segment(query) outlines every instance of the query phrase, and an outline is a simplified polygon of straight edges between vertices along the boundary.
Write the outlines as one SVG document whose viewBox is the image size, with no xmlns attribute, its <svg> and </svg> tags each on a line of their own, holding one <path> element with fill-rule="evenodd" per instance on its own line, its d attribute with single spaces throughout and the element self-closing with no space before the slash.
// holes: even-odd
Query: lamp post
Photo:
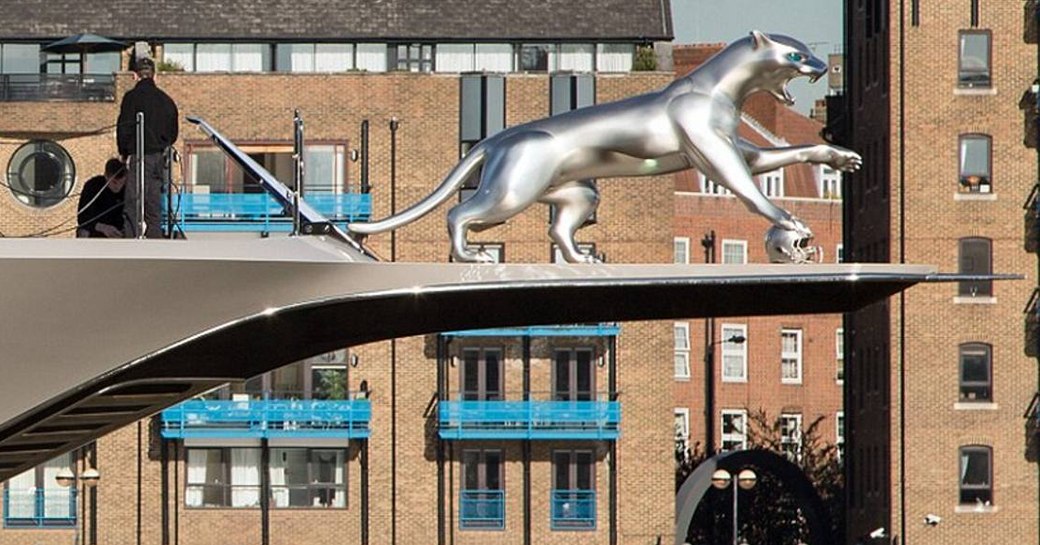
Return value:
<svg viewBox="0 0 1040 545">
<path fill-rule="evenodd" d="M 723 490 L 732 484 L 733 494 L 733 536 L 732 545 L 740 545 L 739 536 L 738 503 L 738 487 L 745 490 L 750 490 L 757 484 L 757 474 L 749 468 L 745 468 L 738 473 L 735 477 L 728 471 L 724 469 L 718 469 L 712 475 L 712 484 L 716 489 Z"/>
<path fill-rule="evenodd" d="M 74 487 L 73 492 L 77 497 L 76 505 L 80 506 L 79 513 L 74 513 L 75 517 L 75 539 L 73 543 L 80 544 L 81 517 L 85 515 L 86 510 L 84 500 L 86 494 L 86 490 L 95 488 L 100 480 L 100 474 L 97 469 L 88 466 L 77 476 L 71 468 L 66 467 L 60 470 L 55 477 L 55 480 L 58 485 L 64 488 Z M 79 494 L 80 489 L 79 484 L 82 484 L 83 494 Z"/>
<path fill-rule="evenodd" d="M 704 361 L 705 373 L 705 450 L 709 457 L 715 455 L 715 435 L 714 431 L 715 421 L 715 387 L 714 380 L 715 346 L 723 343 L 744 344 L 747 337 L 740 335 L 733 335 L 725 339 L 713 340 L 714 334 L 714 319 L 708 318 L 708 323 L 706 327 L 706 340 Z"/>
</svg>

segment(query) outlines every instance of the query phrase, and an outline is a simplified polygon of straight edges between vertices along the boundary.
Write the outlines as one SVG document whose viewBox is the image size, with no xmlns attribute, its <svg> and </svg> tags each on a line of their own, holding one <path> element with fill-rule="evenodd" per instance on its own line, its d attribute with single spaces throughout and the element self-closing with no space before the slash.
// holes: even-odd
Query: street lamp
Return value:
<svg viewBox="0 0 1040 545">
<path fill-rule="evenodd" d="M 713 472 L 711 482 L 716 489 L 723 490 L 732 484 L 733 492 L 733 545 L 740 545 L 739 536 L 738 513 L 738 488 L 746 490 L 752 489 L 757 484 L 757 476 L 755 472 L 749 468 L 745 468 L 738 473 L 735 480 L 730 472 L 724 469 L 719 469 Z"/>
<path fill-rule="evenodd" d="M 100 474 L 97 469 L 91 467 L 87 467 L 79 474 L 78 478 L 71 468 L 65 467 L 60 470 L 55 477 L 56 483 L 63 488 L 76 487 L 73 491 L 77 496 L 77 505 L 82 506 L 79 511 L 85 516 L 85 493 L 87 489 L 94 489 L 97 485 L 100 479 Z M 78 544 L 80 540 L 81 514 L 75 514 L 75 539 L 74 543 Z M 78 495 L 79 489 L 78 484 L 82 484 L 84 494 Z"/>
</svg>

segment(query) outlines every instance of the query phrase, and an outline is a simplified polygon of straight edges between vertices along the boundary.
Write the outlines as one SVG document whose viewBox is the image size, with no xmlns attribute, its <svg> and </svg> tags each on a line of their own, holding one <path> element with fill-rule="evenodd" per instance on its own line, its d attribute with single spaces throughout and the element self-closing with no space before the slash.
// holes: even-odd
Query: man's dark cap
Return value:
<svg viewBox="0 0 1040 545">
<path fill-rule="evenodd" d="M 155 65 L 153 60 L 149 58 L 145 57 L 137 60 L 135 64 L 135 71 L 138 72 L 142 71 L 144 69 L 150 69 L 154 73 L 155 69 Z"/>
</svg>

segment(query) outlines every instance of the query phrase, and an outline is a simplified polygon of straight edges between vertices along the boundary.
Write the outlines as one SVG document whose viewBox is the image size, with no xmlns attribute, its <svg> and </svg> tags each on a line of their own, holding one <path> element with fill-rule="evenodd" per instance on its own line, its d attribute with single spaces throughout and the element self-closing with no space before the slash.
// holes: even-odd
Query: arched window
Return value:
<svg viewBox="0 0 1040 545">
<path fill-rule="evenodd" d="M 959 345 L 959 402 L 992 402 L 992 350 L 990 345 L 982 343 L 966 343 Z"/>
<path fill-rule="evenodd" d="M 992 193 L 992 139 L 989 135 L 981 134 L 966 134 L 959 137 L 959 183 L 960 191 L 964 193 Z"/>
<path fill-rule="evenodd" d="M 984 506 L 993 505 L 993 493 L 992 448 L 984 445 L 971 445 L 959 447 L 959 504 Z"/>
<path fill-rule="evenodd" d="M 959 273 L 967 275 L 987 275 L 992 273 L 992 242 L 989 238 L 973 237 L 968 237 L 959 239 Z M 979 280 L 977 281 L 960 281 L 958 295 L 971 297 L 980 296 L 993 296 L 992 280 Z"/>
</svg>

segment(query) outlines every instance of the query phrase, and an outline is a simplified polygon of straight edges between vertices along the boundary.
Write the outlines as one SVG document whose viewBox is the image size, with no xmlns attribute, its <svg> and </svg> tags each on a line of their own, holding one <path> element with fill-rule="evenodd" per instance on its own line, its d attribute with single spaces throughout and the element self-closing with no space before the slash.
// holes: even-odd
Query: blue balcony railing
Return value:
<svg viewBox="0 0 1040 545">
<path fill-rule="evenodd" d="M 162 412 L 162 434 L 164 438 L 176 439 L 195 438 L 269 438 L 290 437 L 299 438 L 360 439 L 368 438 L 370 433 L 371 405 L 368 399 L 346 400 L 208 400 L 197 399 L 184 402 Z"/>
<path fill-rule="evenodd" d="M 6 486 L 3 493 L 4 528 L 15 528 L 71 527 L 76 524 L 77 502 L 77 491 L 73 488 L 51 488 L 47 489 L 37 488 L 17 490 Z"/>
<path fill-rule="evenodd" d="M 459 515 L 460 529 L 504 529 L 504 490 L 461 490 L 460 495 L 460 511 Z"/>
<path fill-rule="evenodd" d="M 291 230 L 292 219 L 277 201 L 265 193 L 187 193 L 173 198 L 173 207 L 184 231 L 226 231 L 246 232 L 253 231 L 276 232 L 287 232 Z M 305 195 L 306 202 L 332 221 L 339 223 L 368 220 L 371 215 L 372 203 L 370 194 L 352 193 L 323 193 L 316 192 Z"/>
<path fill-rule="evenodd" d="M 617 336 L 620 331 L 620 326 L 614 323 L 599 323 L 594 324 L 545 325 L 539 326 L 500 328 L 456 331 L 444 333 L 445 336 L 458 337 L 488 337 L 499 336 L 506 337 L 510 336 L 515 337 L 529 336 L 534 337 L 559 337 L 563 336 L 584 337 L 594 337 Z"/>
<path fill-rule="evenodd" d="M 620 403 L 616 401 L 457 401 L 445 400 L 438 403 L 439 435 L 444 440 L 479 440 L 483 439 L 526 440 L 615 440 L 619 438 Z"/>
<path fill-rule="evenodd" d="M 551 529 L 556 530 L 585 530 L 596 529 L 596 492 L 592 490 L 553 490 L 551 500 Z"/>
</svg>

